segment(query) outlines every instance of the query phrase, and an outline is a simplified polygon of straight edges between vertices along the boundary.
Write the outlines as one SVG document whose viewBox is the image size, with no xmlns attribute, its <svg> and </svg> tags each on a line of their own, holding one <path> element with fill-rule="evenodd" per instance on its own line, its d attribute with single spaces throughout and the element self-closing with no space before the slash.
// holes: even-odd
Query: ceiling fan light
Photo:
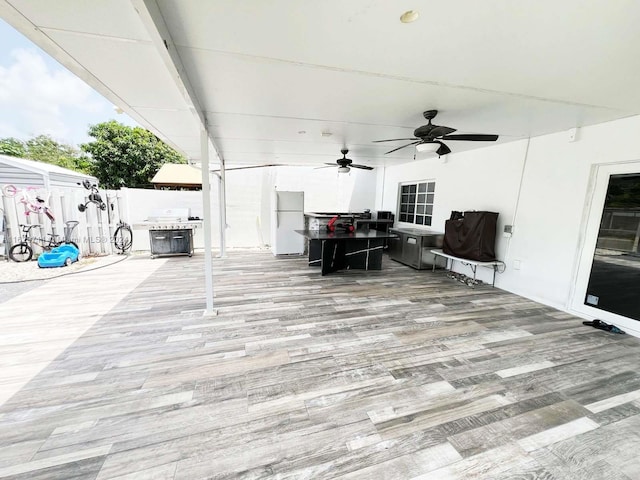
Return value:
<svg viewBox="0 0 640 480">
<path fill-rule="evenodd" d="M 418 19 L 419 15 L 418 11 L 410 10 L 405 12 L 401 15 L 400 20 L 403 23 L 411 23 Z"/>
<path fill-rule="evenodd" d="M 440 148 L 440 144 L 435 142 L 423 142 L 425 143 L 420 143 L 415 146 L 416 152 L 420 153 L 427 152 L 434 153 Z"/>
<path fill-rule="evenodd" d="M 341 166 L 337 169 L 338 173 L 348 173 L 350 170 L 350 168 L 345 166 Z"/>
</svg>

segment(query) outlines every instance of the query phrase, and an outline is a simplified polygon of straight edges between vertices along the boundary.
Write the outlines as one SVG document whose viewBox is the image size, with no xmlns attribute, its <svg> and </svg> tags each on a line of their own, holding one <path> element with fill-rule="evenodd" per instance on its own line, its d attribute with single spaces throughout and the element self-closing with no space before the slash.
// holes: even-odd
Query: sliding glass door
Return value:
<svg viewBox="0 0 640 480">
<path fill-rule="evenodd" d="M 636 320 L 640 319 L 640 173 L 611 175 L 609 181 L 587 288 L 584 300 L 585 305 Z"/>
</svg>

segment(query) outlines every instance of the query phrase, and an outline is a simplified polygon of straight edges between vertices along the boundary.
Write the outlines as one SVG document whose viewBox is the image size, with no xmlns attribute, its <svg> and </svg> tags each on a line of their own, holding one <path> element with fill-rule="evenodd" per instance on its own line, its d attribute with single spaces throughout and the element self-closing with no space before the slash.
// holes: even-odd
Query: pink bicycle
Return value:
<svg viewBox="0 0 640 480">
<path fill-rule="evenodd" d="M 46 198 L 42 198 L 36 191 L 40 190 L 36 187 L 18 188 L 10 183 L 2 187 L 4 195 L 10 198 L 17 198 L 15 199 L 24 205 L 25 215 L 29 215 L 31 213 L 43 213 L 52 221 L 56 220 L 49 205 L 50 192 L 46 192 Z"/>
</svg>

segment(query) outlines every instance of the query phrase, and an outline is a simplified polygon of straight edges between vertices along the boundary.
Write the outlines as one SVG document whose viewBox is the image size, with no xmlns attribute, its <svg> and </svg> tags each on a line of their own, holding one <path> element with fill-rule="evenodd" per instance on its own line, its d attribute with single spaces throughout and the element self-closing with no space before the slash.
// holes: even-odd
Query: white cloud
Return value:
<svg viewBox="0 0 640 480">
<path fill-rule="evenodd" d="M 58 69 L 50 68 L 41 54 L 33 50 L 17 49 L 11 52 L 12 64 L 7 67 L 0 66 L 0 111 L 5 113 L 0 119 L 1 130 L 5 131 L 22 132 L 18 136 L 23 139 L 40 134 L 48 134 L 57 139 L 72 143 L 78 135 L 69 119 L 79 113 L 94 114 L 104 109 L 106 102 L 100 97 L 85 83 L 61 67 Z M 81 127 L 86 129 L 86 124 Z"/>
<path fill-rule="evenodd" d="M 0 122 L 0 138 L 14 137 L 15 138 L 22 138 L 23 132 L 10 123 L 4 122 Z"/>
</svg>

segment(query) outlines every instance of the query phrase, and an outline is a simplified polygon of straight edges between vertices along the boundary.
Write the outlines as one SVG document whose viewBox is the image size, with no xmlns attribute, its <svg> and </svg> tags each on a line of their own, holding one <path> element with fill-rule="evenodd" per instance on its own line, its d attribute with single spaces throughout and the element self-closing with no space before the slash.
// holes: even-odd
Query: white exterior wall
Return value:
<svg viewBox="0 0 640 480">
<path fill-rule="evenodd" d="M 347 174 L 339 174 L 336 167 L 330 167 L 317 169 L 312 167 L 274 167 L 275 175 L 273 184 L 278 190 L 289 191 L 305 191 L 305 212 L 355 212 L 367 209 L 373 210 L 375 205 L 376 172 L 353 169 Z"/>
<path fill-rule="evenodd" d="M 283 191 L 303 191 L 305 195 L 304 199 L 305 211 L 362 211 L 366 208 L 374 210 L 376 176 L 374 172 L 352 170 L 350 174 L 338 174 L 335 168 L 291 167 L 290 166 L 227 171 L 226 177 L 227 207 L 227 240 L 230 247 L 244 247 L 267 246 L 270 241 L 272 190 L 277 189 Z M 216 203 L 215 208 L 217 212 L 217 189 L 216 192 Z M 213 241 L 217 245 L 217 237 Z"/>
<path fill-rule="evenodd" d="M 361 211 L 375 208 L 375 192 L 376 176 L 375 172 L 352 170 L 350 174 L 337 174 L 336 168 L 316 169 L 309 167 L 270 167 L 227 171 L 226 175 L 227 213 L 227 244 L 230 248 L 257 247 L 266 247 L 270 242 L 271 207 L 271 193 L 276 186 L 280 191 L 305 191 L 305 211 Z M 202 216 L 202 192 L 134 189 L 125 188 L 120 191 L 123 201 L 123 217 L 132 225 L 145 221 L 154 209 L 189 207 L 193 216 Z M 212 175 L 212 241 L 214 248 L 219 248 L 219 211 L 218 178 Z M 143 229 L 135 228 L 133 250 L 150 250 L 148 235 Z M 194 231 L 194 246 L 201 249 L 204 244 L 202 228 Z"/>
<path fill-rule="evenodd" d="M 203 217 L 202 192 L 198 191 L 183 191 L 140 189 L 123 188 L 119 192 L 121 200 L 121 217 L 132 226 L 134 239 L 132 247 L 133 251 L 150 251 L 149 230 L 135 226 L 145 221 L 153 214 L 154 210 L 173 208 L 190 208 L 191 216 Z M 212 207 L 212 236 L 215 241 L 218 237 L 218 213 L 217 194 L 213 195 L 215 203 Z M 203 248 L 204 244 L 203 229 L 194 229 L 194 248 Z M 212 187 L 217 193 L 217 184 L 213 181 Z M 220 243 L 216 241 L 213 246 L 217 247 Z"/>
<path fill-rule="evenodd" d="M 444 223 L 450 216 L 452 210 L 485 210 L 499 212 L 498 223 L 499 231 L 512 221 L 517 193 L 527 142 L 513 142 L 489 148 L 466 152 L 440 159 L 437 157 L 393 167 L 386 167 L 385 190 L 381 206 L 379 198 L 376 202 L 380 210 L 391 210 L 397 218 L 398 184 L 413 181 L 432 180 L 436 181 L 433 215 L 431 230 L 444 232 Z M 508 245 L 504 238 L 498 237 L 496 245 L 496 253 L 499 258 L 504 258 Z M 420 228 L 420 226 L 396 221 L 395 227 Z M 490 281 L 489 271 L 478 270 L 478 277 Z M 496 171 L 502 172 L 497 177 Z"/>
<path fill-rule="evenodd" d="M 588 317 L 594 316 L 640 332 L 640 324 L 594 309 L 581 306 L 589 272 L 608 179 L 606 174 L 596 183 L 596 173 L 615 164 L 623 164 L 625 171 L 640 171 L 640 140 L 636 134 L 640 129 L 640 116 L 579 129 L 577 141 L 571 142 L 567 132 L 531 138 L 527 155 L 527 141 L 518 141 L 451 155 L 445 161 L 433 158 L 386 169 L 384 177 L 384 193 L 379 189 L 376 201 L 379 209 L 397 211 L 397 186 L 400 181 L 435 179 L 436 183 L 433 229 L 444 231 L 444 222 L 453 210 L 489 210 L 499 212 L 499 219 L 496 254 L 507 266 L 507 270 L 496 277 L 496 286 L 555 307 Z M 514 224 L 514 234 L 510 239 L 501 236 L 504 224 Z M 490 280 L 490 270 L 479 269 L 479 278 Z M 520 270 L 513 269 L 515 260 L 520 260 Z"/>
<path fill-rule="evenodd" d="M 202 218 L 203 213 L 202 200 L 202 193 L 198 191 L 180 191 L 160 190 L 144 189 L 122 188 L 120 191 L 126 202 L 125 206 L 128 223 L 139 223 L 144 221 L 151 215 L 154 210 L 173 208 L 190 208 L 192 216 L 198 216 Z"/>
<path fill-rule="evenodd" d="M 350 174 L 337 174 L 337 168 L 323 168 L 283 166 L 275 167 L 239 170 L 231 170 L 227 172 L 227 240 L 230 247 L 244 247 L 267 246 L 270 241 L 272 190 L 277 189 L 283 191 L 304 191 L 304 207 L 306 212 L 319 211 L 361 211 L 375 208 L 375 193 L 376 177 L 375 172 L 351 170 Z"/>
<path fill-rule="evenodd" d="M 249 247 L 264 246 L 269 240 L 269 236 L 262 238 L 262 223 L 266 222 L 268 228 L 269 218 L 261 219 L 262 204 L 267 204 L 270 200 L 263 191 L 263 179 L 271 168 L 259 168 L 257 169 L 233 170 L 226 172 L 227 234 L 227 246 L 232 247 Z M 217 217 L 218 193 L 218 187 L 217 178 L 214 176 L 216 202 L 215 213 Z M 219 238 L 215 238 L 214 244 L 219 244 Z"/>
</svg>

